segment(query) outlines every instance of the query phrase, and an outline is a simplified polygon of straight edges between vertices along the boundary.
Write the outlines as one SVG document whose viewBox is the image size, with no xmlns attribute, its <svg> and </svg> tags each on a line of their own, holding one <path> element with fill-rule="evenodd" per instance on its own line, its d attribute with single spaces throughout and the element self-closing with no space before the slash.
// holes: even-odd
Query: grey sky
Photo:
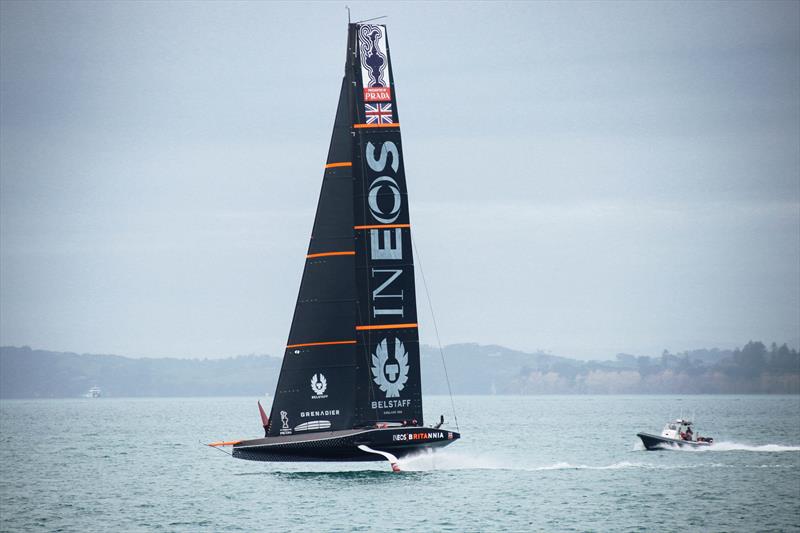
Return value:
<svg viewBox="0 0 800 533">
<path fill-rule="evenodd" d="M 751 339 L 800 343 L 800 3 L 794 2 L 383 4 L 349 2 L 355 19 L 386 14 L 402 125 L 414 231 L 444 342 L 481 342 L 586 357 L 741 344 Z M 0 343 L 49 349 L 154 356 L 215 356 L 283 352 L 313 218 L 343 67 L 347 17 L 341 3 L 0 3 L 0 41 Z M 418 273 L 422 341 L 436 342 Z"/>
</svg>

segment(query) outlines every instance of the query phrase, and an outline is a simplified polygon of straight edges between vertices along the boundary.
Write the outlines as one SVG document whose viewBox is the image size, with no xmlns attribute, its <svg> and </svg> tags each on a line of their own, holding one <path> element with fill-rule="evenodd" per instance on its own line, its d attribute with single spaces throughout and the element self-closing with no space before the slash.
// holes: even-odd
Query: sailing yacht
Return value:
<svg viewBox="0 0 800 533">
<path fill-rule="evenodd" d="M 446 446 L 461 437 L 458 432 L 443 428 L 443 416 L 435 426 L 424 425 L 419 342 L 411 233 L 399 118 L 385 24 L 349 23 L 347 57 L 319 201 L 294 314 L 270 415 L 259 407 L 266 436 L 257 439 L 211 443 L 215 446 L 231 445 L 234 458 L 265 461 L 364 461 L 388 459 L 396 469 L 396 458 L 423 450 Z"/>
</svg>

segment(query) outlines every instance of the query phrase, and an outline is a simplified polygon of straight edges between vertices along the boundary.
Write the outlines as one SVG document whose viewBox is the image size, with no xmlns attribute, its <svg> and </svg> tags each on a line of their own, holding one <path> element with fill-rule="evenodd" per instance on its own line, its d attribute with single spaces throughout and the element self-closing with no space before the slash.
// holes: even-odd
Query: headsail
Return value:
<svg viewBox="0 0 800 533">
<path fill-rule="evenodd" d="M 422 420 L 419 349 L 408 202 L 394 88 L 385 25 L 353 24 L 349 25 L 347 62 L 319 201 L 299 294 L 270 417 L 269 436 L 353 428 L 382 422 Z"/>
<path fill-rule="evenodd" d="M 346 429 L 353 428 L 355 412 L 356 337 L 354 332 L 356 291 L 354 274 L 355 254 L 353 239 L 353 185 L 350 128 L 352 123 L 346 77 L 343 81 L 318 205 L 300 288 L 270 417 L 269 436 L 324 430 Z"/>
</svg>

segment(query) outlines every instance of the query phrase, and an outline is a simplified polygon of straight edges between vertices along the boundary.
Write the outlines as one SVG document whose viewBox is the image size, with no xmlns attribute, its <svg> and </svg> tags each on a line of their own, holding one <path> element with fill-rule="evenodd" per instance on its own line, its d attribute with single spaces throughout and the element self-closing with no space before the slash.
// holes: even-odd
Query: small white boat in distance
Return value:
<svg viewBox="0 0 800 533">
<path fill-rule="evenodd" d="M 698 448 L 710 446 L 713 442 L 713 438 L 709 437 L 701 437 L 699 434 L 695 436 L 692 429 L 693 423 L 685 419 L 678 419 L 673 422 L 668 422 L 662 431 L 661 435 L 654 435 L 643 432 L 636 434 L 642 441 L 647 450 L 662 449 L 668 449 L 675 446 L 679 447 Z"/>
<path fill-rule="evenodd" d="M 89 398 L 97 398 L 101 397 L 101 390 L 98 386 L 93 386 L 84 396 L 84 397 Z"/>
</svg>

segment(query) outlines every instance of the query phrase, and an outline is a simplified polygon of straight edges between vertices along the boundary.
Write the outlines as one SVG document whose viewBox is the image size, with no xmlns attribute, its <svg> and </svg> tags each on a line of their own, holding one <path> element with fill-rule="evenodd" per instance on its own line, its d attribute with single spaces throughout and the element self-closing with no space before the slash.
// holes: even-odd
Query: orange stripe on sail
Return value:
<svg viewBox="0 0 800 533">
<path fill-rule="evenodd" d="M 412 226 L 409 224 L 382 224 L 378 225 L 364 225 L 354 226 L 354 229 L 359 230 L 371 229 L 392 228 L 409 228 Z"/>
<path fill-rule="evenodd" d="M 352 167 L 352 162 L 336 162 L 332 163 L 329 163 L 325 165 L 325 169 L 329 168 L 348 167 Z"/>
<path fill-rule="evenodd" d="M 214 442 L 207 445 L 213 447 L 226 446 L 232 446 L 240 443 L 242 441 L 220 441 L 218 442 Z"/>
<path fill-rule="evenodd" d="M 402 329 L 417 328 L 419 324 L 413 323 L 406 323 L 402 324 L 375 325 L 356 326 L 356 330 L 373 330 L 396 329 Z"/>
<path fill-rule="evenodd" d="M 397 123 L 386 123 L 382 124 L 353 124 L 353 127 L 357 129 L 366 128 L 399 128 L 401 124 Z"/>
<path fill-rule="evenodd" d="M 355 255 L 356 251 L 341 251 L 337 252 L 329 252 L 312 254 L 308 254 L 305 258 L 314 258 L 330 256 L 351 256 Z"/>
<path fill-rule="evenodd" d="M 352 344 L 356 344 L 358 342 L 355 340 L 347 340 L 343 341 L 336 341 L 316 342 L 306 343 L 287 345 L 286 347 L 287 349 L 303 347 L 317 346 L 338 345 Z"/>
</svg>

